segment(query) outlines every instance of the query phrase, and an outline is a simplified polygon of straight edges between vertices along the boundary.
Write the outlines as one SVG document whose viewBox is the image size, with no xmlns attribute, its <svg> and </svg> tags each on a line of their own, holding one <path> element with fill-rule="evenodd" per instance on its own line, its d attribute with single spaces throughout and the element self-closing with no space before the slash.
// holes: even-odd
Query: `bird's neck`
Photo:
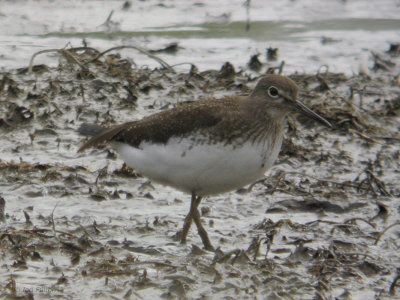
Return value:
<svg viewBox="0 0 400 300">
<path fill-rule="evenodd" d="M 287 112 L 280 107 L 275 106 L 269 102 L 263 100 L 257 97 L 250 97 L 242 100 L 244 106 L 243 111 L 251 118 L 260 122 L 269 123 L 273 126 L 277 126 L 282 127 L 285 123 Z"/>
</svg>

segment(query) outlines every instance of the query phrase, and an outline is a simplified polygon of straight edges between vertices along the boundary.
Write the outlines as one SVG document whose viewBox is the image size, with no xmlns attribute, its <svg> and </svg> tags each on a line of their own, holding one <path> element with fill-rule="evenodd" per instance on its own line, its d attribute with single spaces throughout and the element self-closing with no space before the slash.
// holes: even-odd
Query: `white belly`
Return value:
<svg viewBox="0 0 400 300">
<path fill-rule="evenodd" d="M 281 138 L 271 147 L 268 142 L 257 144 L 246 144 L 234 147 L 220 143 L 210 145 L 206 144 L 199 144 L 192 146 L 191 139 L 171 138 L 166 145 L 144 142 L 140 144 L 140 149 L 121 143 L 114 142 L 113 145 L 127 165 L 154 181 L 171 186 L 187 193 L 195 193 L 201 196 L 223 193 L 242 187 L 253 182 L 262 177 L 266 170 L 272 166 L 280 151 L 281 143 Z"/>
</svg>

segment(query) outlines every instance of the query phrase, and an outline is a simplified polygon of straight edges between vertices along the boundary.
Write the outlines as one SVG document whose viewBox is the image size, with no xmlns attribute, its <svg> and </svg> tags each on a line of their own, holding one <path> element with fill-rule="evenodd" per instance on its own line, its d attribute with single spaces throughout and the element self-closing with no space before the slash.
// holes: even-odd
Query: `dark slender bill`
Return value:
<svg viewBox="0 0 400 300">
<path fill-rule="evenodd" d="M 294 103 L 295 108 L 303 114 L 329 127 L 332 127 L 332 124 L 324 118 L 316 113 L 301 102 L 297 100 Z"/>
</svg>

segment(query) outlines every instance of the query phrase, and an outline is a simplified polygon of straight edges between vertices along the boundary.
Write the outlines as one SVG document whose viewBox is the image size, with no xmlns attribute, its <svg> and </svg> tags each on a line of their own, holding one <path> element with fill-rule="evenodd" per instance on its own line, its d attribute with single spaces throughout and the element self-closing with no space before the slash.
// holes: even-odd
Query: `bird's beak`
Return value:
<svg viewBox="0 0 400 300">
<path fill-rule="evenodd" d="M 316 113 L 304 104 L 298 100 L 294 100 L 292 103 L 297 111 L 301 112 L 304 115 L 321 123 L 329 127 L 332 127 L 331 123 L 321 116 Z"/>
</svg>

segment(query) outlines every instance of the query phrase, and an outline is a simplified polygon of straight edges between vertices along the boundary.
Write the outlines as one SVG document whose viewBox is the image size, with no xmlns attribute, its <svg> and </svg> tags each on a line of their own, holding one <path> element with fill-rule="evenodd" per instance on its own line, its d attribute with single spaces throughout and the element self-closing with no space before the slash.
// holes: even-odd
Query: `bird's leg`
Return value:
<svg viewBox="0 0 400 300">
<path fill-rule="evenodd" d="M 203 242 L 204 246 L 206 250 L 214 251 L 215 250 L 210 241 L 207 233 L 203 226 L 202 226 L 200 218 L 200 214 L 198 210 L 198 206 L 199 206 L 202 199 L 202 197 L 198 196 L 194 193 L 192 193 L 191 203 L 190 210 L 188 214 L 185 219 L 183 228 L 181 232 L 181 242 L 183 245 L 186 241 L 187 235 L 188 233 L 193 220 L 198 228 L 198 232 Z"/>
<path fill-rule="evenodd" d="M 185 218 L 185 219 L 182 231 L 181 232 L 181 244 L 182 244 L 186 243 L 186 239 L 190 228 L 192 223 L 193 213 L 194 208 L 195 210 L 197 199 L 198 197 L 194 194 L 196 193 L 192 193 L 191 202 L 191 204 L 189 212 Z"/>
<path fill-rule="evenodd" d="M 202 226 L 200 218 L 200 214 L 197 208 L 200 203 L 201 199 L 201 197 L 198 197 L 197 200 L 197 205 L 192 213 L 192 217 L 197 227 L 198 231 L 199 234 L 202 240 L 204 246 L 206 250 L 212 251 L 216 251 L 215 250 L 211 243 L 207 233 L 203 226 Z"/>
</svg>

